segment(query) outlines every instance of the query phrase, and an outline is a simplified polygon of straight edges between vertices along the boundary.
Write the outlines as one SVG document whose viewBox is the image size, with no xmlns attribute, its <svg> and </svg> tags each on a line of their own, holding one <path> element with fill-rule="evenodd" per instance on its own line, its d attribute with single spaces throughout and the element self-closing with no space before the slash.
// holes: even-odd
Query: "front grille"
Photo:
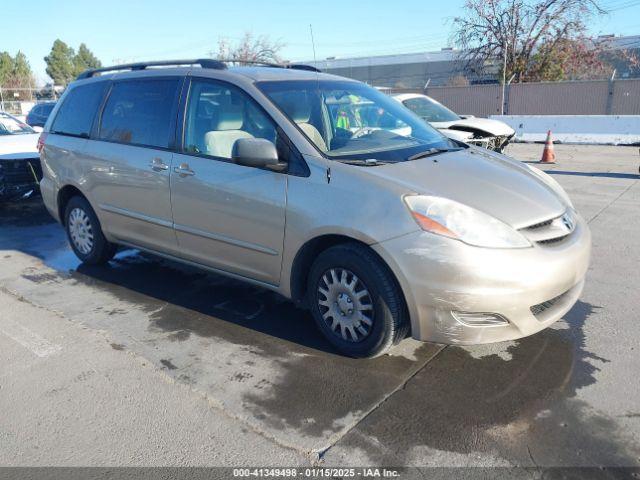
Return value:
<svg viewBox="0 0 640 480">
<path fill-rule="evenodd" d="M 551 308 L 561 300 L 568 292 L 567 291 L 551 299 L 541 303 L 531 306 L 530 309 L 531 313 L 536 317 Z"/>
<path fill-rule="evenodd" d="M 3 184 L 10 186 L 37 183 L 32 172 L 35 172 L 38 183 L 42 177 L 42 171 L 39 159 L 19 159 L 15 160 L 1 161 L 0 164 L 2 167 L 0 170 L 0 175 L 3 179 Z"/>
<path fill-rule="evenodd" d="M 576 218 L 571 210 L 567 210 L 563 215 L 545 220 L 520 229 L 519 231 L 527 237 L 531 241 L 543 246 L 547 246 L 559 243 L 568 238 L 574 232 Z"/>
<path fill-rule="evenodd" d="M 543 240 L 537 242 L 538 244 L 547 245 L 558 243 L 566 239 L 569 235 L 563 235 L 565 236 L 561 236 L 554 238 Z"/>
<path fill-rule="evenodd" d="M 553 219 L 549 219 L 549 220 L 544 221 L 530 226 L 525 228 L 527 230 L 534 230 L 548 226 L 553 222 Z"/>
</svg>

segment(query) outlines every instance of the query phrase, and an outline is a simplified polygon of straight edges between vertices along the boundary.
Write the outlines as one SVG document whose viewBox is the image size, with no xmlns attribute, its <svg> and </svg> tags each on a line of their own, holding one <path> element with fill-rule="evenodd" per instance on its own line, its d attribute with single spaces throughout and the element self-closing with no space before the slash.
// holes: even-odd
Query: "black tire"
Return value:
<svg viewBox="0 0 640 480">
<path fill-rule="evenodd" d="M 393 345 L 405 338 L 409 329 L 409 321 L 407 309 L 399 286 L 390 270 L 378 256 L 366 246 L 354 243 L 346 243 L 329 248 L 320 254 L 313 263 L 307 281 L 307 298 L 310 309 L 318 327 L 333 346 L 344 355 L 359 358 L 371 358 L 382 355 Z M 357 277 L 360 288 L 368 291 L 364 301 L 371 312 L 371 326 L 359 324 L 369 331 L 362 339 L 356 340 L 351 333 L 347 332 L 347 340 L 343 338 L 344 332 L 341 324 L 335 330 L 330 323 L 334 324 L 333 316 L 327 311 L 333 307 L 324 306 L 319 302 L 328 302 L 338 310 L 338 302 L 332 303 L 329 296 L 319 292 L 319 286 L 326 290 L 329 284 L 325 280 L 330 277 L 331 271 L 338 272 L 346 271 L 347 284 L 354 279 L 349 273 Z M 353 310 L 345 312 L 348 318 L 354 317 Z M 331 283 L 339 289 L 343 284 Z M 329 315 L 330 320 L 325 320 L 323 315 Z M 356 331 L 356 336 L 361 333 Z M 352 300 L 348 299 L 350 305 Z"/>
<path fill-rule="evenodd" d="M 117 245 L 107 241 L 102 231 L 100 223 L 93 209 L 87 200 L 80 196 L 75 196 L 70 199 L 66 206 L 65 211 L 64 223 L 70 245 L 78 258 L 84 263 L 90 265 L 97 265 L 104 264 L 113 258 L 117 250 Z M 74 210 L 83 212 L 86 215 L 92 236 L 92 240 L 91 248 L 87 251 L 82 251 L 78 245 L 74 242 L 70 228 L 70 217 Z"/>
</svg>

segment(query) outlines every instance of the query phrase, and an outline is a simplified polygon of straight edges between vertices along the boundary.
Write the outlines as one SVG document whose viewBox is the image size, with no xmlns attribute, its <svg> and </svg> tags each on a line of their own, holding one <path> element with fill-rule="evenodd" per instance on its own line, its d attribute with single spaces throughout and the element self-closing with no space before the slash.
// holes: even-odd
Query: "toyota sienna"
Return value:
<svg viewBox="0 0 640 480">
<path fill-rule="evenodd" d="M 82 261 L 93 265 L 110 261 L 118 246 L 131 247 L 233 277 L 273 290 L 310 309 L 320 331 L 342 353 L 357 357 L 376 357 L 408 335 L 420 340 L 450 344 L 475 344 L 516 339 L 546 328 L 569 311 L 581 293 L 590 257 L 590 232 L 563 189 L 546 173 L 497 153 L 449 140 L 401 104 L 363 83 L 322 73 L 306 66 L 234 66 L 213 59 L 123 65 L 84 72 L 70 85 L 48 119 L 39 142 L 43 172 L 41 191 L 48 210 L 66 229 L 72 249 Z"/>
</svg>

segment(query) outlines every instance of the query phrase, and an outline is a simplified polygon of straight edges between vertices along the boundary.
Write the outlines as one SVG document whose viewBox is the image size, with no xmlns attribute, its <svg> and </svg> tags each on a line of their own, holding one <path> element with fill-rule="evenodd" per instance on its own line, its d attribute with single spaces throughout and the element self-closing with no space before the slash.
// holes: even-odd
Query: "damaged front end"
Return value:
<svg viewBox="0 0 640 480">
<path fill-rule="evenodd" d="M 28 196 L 35 192 L 39 191 L 39 183 L 42 178 L 42 171 L 39 158 L 25 158 L 23 159 L 0 159 L 0 201 L 5 201 Z"/>
<path fill-rule="evenodd" d="M 469 144 L 489 149 L 501 153 L 511 141 L 515 134 L 505 135 L 492 135 L 486 132 L 468 128 L 467 128 L 453 126 L 448 129 L 468 132 L 474 134 L 470 139 L 466 141 Z"/>
</svg>

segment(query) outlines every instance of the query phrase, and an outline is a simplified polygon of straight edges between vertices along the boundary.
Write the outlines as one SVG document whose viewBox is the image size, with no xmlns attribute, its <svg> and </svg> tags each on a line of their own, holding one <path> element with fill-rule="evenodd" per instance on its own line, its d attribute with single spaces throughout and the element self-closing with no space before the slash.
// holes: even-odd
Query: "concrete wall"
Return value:
<svg viewBox="0 0 640 480">
<path fill-rule="evenodd" d="M 537 142 L 546 140 L 547 131 L 551 130 L 553 140 L 564 143 L 603 144 L 623 145 L 640 144 L 640 115 L 591 115 L 587 116 L 561 115 L 494 115 L 490 117 L 508 123 L 516 132 L 515 140 L 526 142 Z"/>
</svg>

